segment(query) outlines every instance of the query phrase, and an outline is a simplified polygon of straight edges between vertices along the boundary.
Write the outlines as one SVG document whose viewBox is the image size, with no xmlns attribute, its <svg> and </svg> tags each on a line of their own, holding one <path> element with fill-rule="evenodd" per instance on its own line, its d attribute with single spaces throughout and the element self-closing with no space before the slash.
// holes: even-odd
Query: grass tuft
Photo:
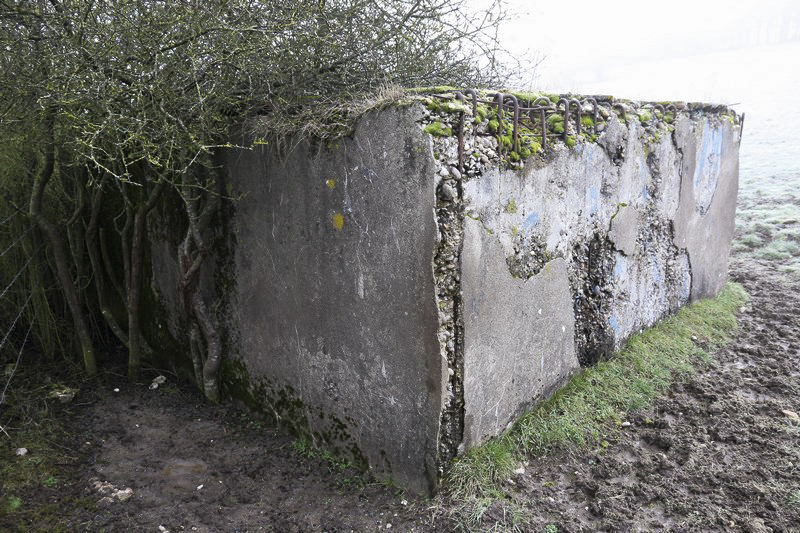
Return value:
<svg viewBox="0 0 800 533">
<path fill-rule="evenodd" d="M 707 363 L 712 359 L 710 353 L 728 341 L 736 327 L 736 312 L 748 299 L 741 285 L 729 283 L 715 299 L 702 300 L 685 307 L 652 328 L 631 337 L 625 348 L 612 358 L 578 374 L 552 397 L 524 414 L 509 431 L 466 453 L 452 462 L 441 489 L 452 498 L 499 497 L 503 494 L 500 484 L 510 477 L 515 467 L 527 454 L 540 455 L 559 449 L 580 448 L 599 444 L 604 436 L 614 432 L 629 411 L 647 406 L 656 396 L 664 393 L 671 384 L 693 372 L 699 364 Z"/>
</svg>

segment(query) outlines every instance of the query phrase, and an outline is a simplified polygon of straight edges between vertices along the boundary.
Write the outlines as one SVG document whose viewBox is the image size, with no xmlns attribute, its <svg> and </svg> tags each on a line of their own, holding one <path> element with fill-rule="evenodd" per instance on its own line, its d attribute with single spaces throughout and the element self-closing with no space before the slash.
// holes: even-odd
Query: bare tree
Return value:
<svg viewBox="0 0 800 533">
<path fill-rule="evenodd" d="M 19 155 L 37 163 L 26 175 L 13 177 L 28 184 L 28 216 L 48 239 L 63 297 L 68 305 L 88 373 L 94 373 L 94 348 L 86 317 L 87 310 L 97 308 L 111 331 L 129 349 L 129 378 L 136 379 L 148 347 L 141 334 L 141 302 L 148 220 L 167 190 L 183 201 L 185 232 L 178 250 L 183 298 L 197 383 L 211 401 L 219 398 L 217 374 L 222 356 L 219 327 L 199 288 L 199 276 L 216 234 L 209 227 L 219 209 L 221 196 L 214 155 L 229 147 L 231 125 L 251 117 L 263 115 L 264 135 L 275 137 L 302 128 L 309 117 L 328 116 L 339 126 L 351 123 L 353 107 L 343 104 L 387 85 L 487 85 L 501 80 L 498 64 L 475 59 L 495 56 L 494 29 L 503 16 L 500 4 L 473 14 L 461 0 L 177 0 L 0 0 L 0 140 L 35 131 L 39 142 L 13 144 Z M 62 183 L 59 208 L 44 202 L 56 174 Z M 122 276 L 112 266 L 108 245 L 113 234 L 122 257 Z M 113 314 L 111 302 L 121 300 L 128 312 L 122 320 Z M 82 287 L 93 278 L 94 297 L 89 299 Z"/>
</svg>

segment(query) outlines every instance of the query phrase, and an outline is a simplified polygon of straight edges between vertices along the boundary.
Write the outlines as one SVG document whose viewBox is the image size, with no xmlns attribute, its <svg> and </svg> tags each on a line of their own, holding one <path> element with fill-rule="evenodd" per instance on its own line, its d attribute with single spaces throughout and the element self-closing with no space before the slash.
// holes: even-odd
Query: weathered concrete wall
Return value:
<svg viewBox="0 0 800 533">
<path fill-rule="evenodd" d="M 738 117 L 726 109 L 683 105 L 666 120 L 640 119 L 636 112 L 646 107 L 626 101 L 627 122 L 601 105 L 597 133 L 573 137 L 569 145 L 552 137 L 546 151 L 528 138 L 529 153 L 510 153 L 507 141 L 491 132 L 498 116 L 485 108 L 466 123 L 463 141 L 467 159 L 459 172 L 456 130 L 463 107 L 425 98 L 364 116 L 353 135 L 328 146 L 303 141 L 287 155 L 268 147 L 230 153 L 225 166 L 233 201 L 229 223 L 232 255 L 226 276 L 233 281 L 225 324 L 229 384 L 231 394 L 245 396 L 320 445 L 364 462 L 379 476 L 388 476 L 414 491 L 430 491 L 452 457 L 503 431 L 523 410 L 551 394 L 583 366 L 608 356 L 633 333 L 651 325 L 692 299 L 716 294 L 724 282 L 733 227 L 738 167 Z M 165 295 L 176 281 L 162 271 L 174 262 L 163 244 L 153 243 L 154 286 Z M 175 298 L 163 297 L 166 307 L 177 307 Z"/>
<path fill-rule="evenodd" d="M 544 397 L 566 381 L 578 366 L 574 343 L 574 321 L 566 261 L 561 257 L 548 262 L 540 272 L 528 279 L 513 278 L 509 271 L 502 245 L 476 221 L 466 219 L 465 243 L 462 259 L 463 263 L 462 286 L 464 293 L 464 425 L 463 446 L 469 448 L 505 430 L 507 424 L 535 399 Z"/>
<path fill-rule="evenodd" d="M 738 129 L 729 116 L 694 115 L 679 113 L 672 127 L 666 123 L 644 126 L 637 118 L 626 123 L 611 114 L 596 142 L 577 143 L 571 150 L 564 143 L 554 147 L 545 160 L 530 160 L 522 169 L 512 170 L 495 165 L 482 169 L 462 185 L 467 227 L 462 256 L 464 279 L 462 286 L 466 318 L 464 364 L 465 418 L 464 442 L 467 446 L 482 442 L 507 426 L 521 410 L 546 397 L 583 364 L 592 364 L 620 348 L 630 335 L 656 322 L 693 298 L 715 295 L 724 284 L 733 229 L 738 170 Z M 497 146 L 492 137 L 484 137 L 470 149 L 493 154 Z M 485 274 L 477 281 L 475 262 Z"/>
<path fill-rule="evenodd" d="M 433 165 L 429 138 L 414 123 L 420 109 L 405 107 L 365 117 L 352 139 L 343 140 L 332 150 L 303 143 L 284 159 L 267 149 L 237 154 L 228 162 L 234 196 L 241 196 L 235 211 L 237 306 L 230 320 L 239 332 L 238 350 L 252 380 L 264 380 L 281 393 L 266 399 L 280 415 L 280 402 L 292 404 L 315 442 L 364 457 L 371 467 L 418 491 L 430 490 L 438 476 L 435 452 L 442 393 L 442 366 L 436 338 L 437 320 L 432 264 L 436 227 L 433 211 Z"/>
</svg>

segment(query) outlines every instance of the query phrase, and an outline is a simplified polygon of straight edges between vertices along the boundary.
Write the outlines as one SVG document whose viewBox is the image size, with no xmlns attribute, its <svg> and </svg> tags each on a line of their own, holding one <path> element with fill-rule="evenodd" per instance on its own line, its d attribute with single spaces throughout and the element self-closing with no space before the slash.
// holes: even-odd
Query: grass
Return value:
<svg viewBox="0 0 800 533">
<path fill-rule="evenodd" d="M 447 474 L 442 488 L 444 493 L 457 500 L 471 500 L 489 498 L 503 498 L 504 491 L 501 485 L 528 454 L 541 455 L 557 449 L 582 448 L 599 444 L 619 426 L 628 412 L 645 406 L 657 396 L 664 393 L 671 384 L 693 372 L 699 364 L 710 362 L 710 352 L 727 342 L 736 326 L 736 312 L 748 299 L 742 287 L 730 282 L 717 298 L 692 303 L 652 328 L 631 338 L 625 348 L 608 361 L 602 362 L 576 376 L 550 399 L 524 414 L 508 432 L 468 452 L 453 462 Z"/>
<path fill-rule="evenodd" d="M 49 365 L 19 366 L 10 384 L 4 402 L 0 407 L 2 430 L 0 436 L 0 531 L 13 530 L 38 531 L 62 531 L 66 529 L 62 524 L 65 516 L 74 511 L 95 512 L 95 504 L 93 500 L 63 491 L 62 487 L 68 486 L 73 482 L 85 452 L 75 449 L 75 429 L 67 427 L 70 404 L 64 405 L 50 393 L 66 387 L 59 380 L 78 385 L 78 378 L 63 371 L 53 371 Z M 27 455 L 16 455 L 17 448 L 27 448 Z M 52 381 L 50 376 L 55 376 L 58 381 Z"/>
<path fill-rule="evenodd" d="M 315 446 L 307 437 L 300 437 L 291 442 L 291 446 L 294 452 L 301 457 L 311 460 L 317 460 L 323 462 L 327 467 L 330 472 L 338 475 L 337 482 L 343 486 L 354 486 L 362 488 L 366 486 L 369 482 L 368 476 L 363 474 L 360 469 L 347 459 L 337 457 L 329 451 Z M 394 484 L 391 478 L 384 484 L 391 490 Z"/>
<path fill-rule="evenodd" d="M 796 280 L 800 279 L 800 196 L 793 181 L 761 176 L 758 180 L 751 176 L 742 176 L 737 211 L 737 225 L 733 243 L 733 253 L 744 258 L 778 263 L 778 268 L 792 279 Z"/>
</svg>

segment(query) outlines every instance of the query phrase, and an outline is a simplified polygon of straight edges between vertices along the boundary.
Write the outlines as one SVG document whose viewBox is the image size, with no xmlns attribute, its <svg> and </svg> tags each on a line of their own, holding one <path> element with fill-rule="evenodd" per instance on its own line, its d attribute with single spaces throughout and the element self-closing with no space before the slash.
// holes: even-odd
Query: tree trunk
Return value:
<svg viewBox="0 0 800 533">
<path fill-rule="evenodd" d="M 85 273 L 84 243 L 86 238 L 84 224 L 82 216 L 86 202 L 86 183 L 88 179 L 88 171 L 84 168 L 76 178 L 72 173 L 62 172 L 62 181 L 72 180 L 70 186 L 76 188 L 73 194 L 76 198 L 72 216 L 67 222 L 65 230 L 74 267 L 77 293 L 79 301 L 84 301 L 83 292 Z M 65 182 L 62 186 L 67 190 L 67 186 Z"/>
<path fill-rule="evenodd" d="M 106 174 L 101 180 L 93 195 L 90 220 L 86 230 L 86 246 L 91 268 L 99 306 L 102 314 L 107 324 L 117 338 L 127 347 L 129 346 L 128 337 L 113 315 L 108 300 L 105 281 L 104 270 L 100 254 L 100 247 L 98 243 L 99 224 L 103 195 L 103 188 L 107 182 L 110 175 Z"/>
<path fill-rule="evenodd" d="M 146 202 L 141 203 L 134 217 L 132 241 L 130 251 L 130 281 L 128 289 L 128 325 L 129 349 L 128 376 L 130 380 L 138 379 L 141 366 L 142 345 L 140 333 L 140 313 L 141 281 L 143 265 L 143 250 L 145 235 L 147 214 L 153 209 L 167 182 L 162 180 L 151 190 Z"/>
<path fill-rule="evenodd" d="M 192 323 L 190 339 L 196 379 L 208 400 L 215 403 L 220 401 L 218 377 L 222 359 L 222 345 L 219 333 L 200 292 L 199 273 L 207 253 L 207 247 L 203 236 L 219 206 L 220 197 L 217 191 L 209 190 L 189 184 L 187 175 L 184 174 L 180 191 L 186 209 L 188 224 L 185 237 L 178 249 L 179 263 L 181 275 L 181 289 L 185 308 L 189 319 Z M 199 194 L 207 194 L 208 200 L 199 214 L 200 205 Z M 201 341 L 200 334 L 205 345 L 205 351 Z"/>
<path fill-rule="evenodd" d="M 103 228 L 98 228 L 100 250 L 103 263 L 103 267 L 120 299 L 127 307 L 127 286 L 128 284 L 125 278 L 121 283 L 115 275 L 115 270 L 109 254 L 106 242 L 106 237 Z"/>
<path fill-rule="evenodd" d="M 42 200 L 46 187 L 54 172 L 55 158 L 53 146 L 49 144 L 45 149 L 43 168 L 35 175 L 29 209 L 29 216 L 51 243 L 55 263 L 60 286 L 65 296 L 81 347 L 82 356 L 87 375 L 92 376 L 96 375 L 96 364 L 93 344 L 86 323 L 73 278 L 68 266 L 68 258 L 65 248 L 64 238 L 52 223 L 47 220 L 41 213 Z M 53 126 L 51 118 L 49 126 L 51 133 Z"/>
</svg>

